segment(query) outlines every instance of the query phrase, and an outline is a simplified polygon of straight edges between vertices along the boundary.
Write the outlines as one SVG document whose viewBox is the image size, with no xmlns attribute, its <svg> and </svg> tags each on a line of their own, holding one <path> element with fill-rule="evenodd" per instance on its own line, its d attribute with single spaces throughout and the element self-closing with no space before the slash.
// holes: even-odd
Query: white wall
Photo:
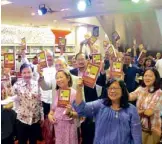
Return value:
<svg viewBox="0 0 162 144">
<path fill-rule="evenodd" d="M 80 45 L 80 41 L 81 43 L 84 39 L 85 41 L 84 35 L 87 33 L 92 33 L 93 29 L 93 26 L 78 26 L 80 27 L 76 27 L 76 45 L 77 49 L 76 53 L 79 52 Z M 99 36 L 97 41 L 96 42 L 97 45 L 99 45 L 101 53 L 104 54 L 103 45 L 103 40 L 105 40 L 106 39 L 105 34 L 106 34 L 101 26 L 100 28 L 99 26 Z"/>
<path fill-rule="evenodd" d="M 155 11 L 156 13 L 156 15 L 159 27 L 160 28 L 161 36 L 162 38 L 162 9 L 159 9 Z"/>
</svg>

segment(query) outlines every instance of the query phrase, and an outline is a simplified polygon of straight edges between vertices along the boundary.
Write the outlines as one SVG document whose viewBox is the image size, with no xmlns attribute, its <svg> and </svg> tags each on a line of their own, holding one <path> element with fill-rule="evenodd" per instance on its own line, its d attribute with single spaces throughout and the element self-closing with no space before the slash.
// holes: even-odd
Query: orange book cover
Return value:
<svg viewBox="0 0 162 144">
<path fill-rule="evenodd" d="M 64 107 L 65 108 L 69 103 L 70 105 L 70 100 L 71 90 L 69 89 L 62 89 L 64 90 L 59 90 L 58 101 L 58 105 L 57 103 L 58 107 Z"/>
<path fill-rule="evenodd" d="M 21 39 L 21 50 L 27 50 L 26 39 L 25 37 Z"/>
<path fill-rule="evenodd" d="M 46 55 L 45 51 L 43 51 L 37 54 L 39 62 L 39 64 L 42 69 L 48 67 Z"/>
<path fill-rule="evenodd" d="M 123 63 L 122 62 L 114 61 L 113 61 L 110 66 L 110 78 L 122 79 L 122 81 L 124 77 L 123 76 Z"/>
<path fill-rule="evenodd" d="M 111 57 L 117 57 L 117 55 L 115 49 L 111 44 L 107 49 L 108 55 Z"/>
<path fill-rule="evenodd" d="M 90 45 L 90 46 L 94 44 L 97 40 L 97 37 L 93 36 L 91 36 L 88 41 L 88 45 Z"/>
<path fill-rule="evenodd" d="M 100 65 L 102 60 L 101 55 L 102 54 L 92 54 L 92 63 L 97 64 L 99 64 Z"/>
<path fill-rule="evenodd" d="M 60 52 L 61 54 L 65 52 L 66 50 L 66 39 L 62 37 L 60 37 L 59 39 L 58 46 L 59 50 L 60 48 Z"/>
<path fill-rule="evenodd" d="M 4 68 L 9 68 L 9 69 L 14 71 L 15 69 L 15 57 L 13 53 L 4 53 Z"/>
<path fill-rule="evenodd" d="M 103 47 L 104 49 L 108 47 L 109 43 L 108 41 L 104 40 L 103 43 Z"/>
<path fill-rule="evenodd" d="M 100 65 L 97 65 L 92 63 L 88 63 L 84 73 L 83 74 L 83 79 L 84 85 L 88 86 L 89 87 L 94 88 L 95 87 L 99 72 L 100 72 Z"/>
</svg>

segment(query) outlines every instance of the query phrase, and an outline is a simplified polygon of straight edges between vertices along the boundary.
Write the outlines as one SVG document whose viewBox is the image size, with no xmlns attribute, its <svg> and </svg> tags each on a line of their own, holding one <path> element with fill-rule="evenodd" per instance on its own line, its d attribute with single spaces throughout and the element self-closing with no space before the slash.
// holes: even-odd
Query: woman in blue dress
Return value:
<svg viewBox="0 0 162 144">
<path fill-rule="evenodd" d="M 142 134 L 140 120 L 136 107 L 131 104 L 128 103 L 128 91 L 127 91 L 125 83 L 121 80 L 120 81 L 116 80 L 111 80 L 106 84 L 106 88 L 105 95 L 106 93 L 106 98 L 105 98 L 91 102 L 85 103 L 83 100 L 82 93 L 83 81 L 81 78 L 78 82 L 77 93 L 76 99 L 73 103 L 73 106 L 77 112 L 80 116 L 89 117 L 93 117 L 95 120 L 95 133 L 94 144 L 142 144 Z"/>
</svg>

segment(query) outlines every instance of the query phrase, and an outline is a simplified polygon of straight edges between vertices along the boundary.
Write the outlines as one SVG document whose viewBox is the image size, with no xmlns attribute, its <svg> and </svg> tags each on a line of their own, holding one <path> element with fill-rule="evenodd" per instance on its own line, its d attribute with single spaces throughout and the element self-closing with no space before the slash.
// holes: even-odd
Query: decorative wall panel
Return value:
<svg viewBox="0 0 162 144">
<path fill-rule="evenodd" d="M 32 45 L 49 46 L 54 46 L 55 42 L 55 37 L 51 31 L 51 29 L 47 28 L 43 28 L 27 27 L 17 26 L 5 25 L 1 25 L 1 44 L 19 44 L 21 43 L 21 38 L 25 37 L 26 39 L 27 45 Z"/>
</svg>

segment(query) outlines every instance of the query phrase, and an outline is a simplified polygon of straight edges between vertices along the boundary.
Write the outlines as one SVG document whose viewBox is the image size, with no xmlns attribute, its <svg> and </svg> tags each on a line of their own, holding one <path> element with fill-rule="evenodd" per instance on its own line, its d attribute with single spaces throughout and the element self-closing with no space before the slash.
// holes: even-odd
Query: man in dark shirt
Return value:
<svg viewBox="0 0 162 144">
<path fill-rule="evenodd" d="M 95 124 L 93 120 L 94 119 L 88 118 L 86 118 L 84 122 L 81 125 L 82 140 L 82 144 L 93 144 L 94 135 L 95 129 Z M 84 53 L 78 53 L 75 58 L 77 62 L 78 68 L 77 68 L 70 70 L 71 74 L 73 74 L 73 75 L 82 77 L 83 74 L 86 67 L 87 63 L 86 57 Z M 84 92 L 85 100 L 86 102 L 90 102 L 98 99 L 99 96 L 97 92 L 96 86 L 93 88 L 87 87 L 89 86 L 84 86 Z M 106 74 L 99 73 L 101 74 L 98 77 L 96 84 L 97 84 L 102 87 L 103 86 L 105 85 L 106 79 Z"/>
<path fill-rule="evenodd" d="M 142 73 L 142 70 L 138 67 L 130 62 L 132 62 L 132 57 L 130 55 L 126 54 L 124 58 L 124 63 L 123 70 L 125 75 L 124 80 L 126 84 L 128 91 L 130 92 L 134 91 L 137 87 L 136 79 L 136 75 L 137 73 L 140 74 Z"/>
</svg>

